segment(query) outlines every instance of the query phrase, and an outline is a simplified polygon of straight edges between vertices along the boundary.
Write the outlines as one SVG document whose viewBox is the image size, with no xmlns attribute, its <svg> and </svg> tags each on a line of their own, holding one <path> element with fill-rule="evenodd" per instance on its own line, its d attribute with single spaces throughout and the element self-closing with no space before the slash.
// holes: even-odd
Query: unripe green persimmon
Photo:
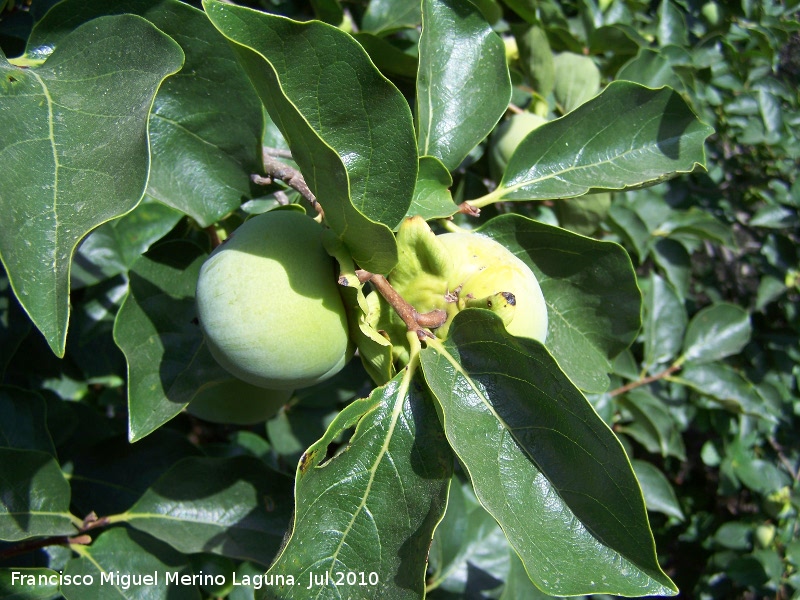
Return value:
<svg viewBox="0 0 800 600">
<path fill-rule="evenodd" d="M 239 379 L 260 387 L 279 390 L 299 389 L 323 381 L 338 372 L 351 356 L 345 308 L 338 290 L 334 261 L 325 251 L 321 242 L 322 226 L 298 211 L 279 210 L 266 213 L 250 219 L 237 229 L 228 241 L 214 251 L 201 268 L 196 295 L 198 314 L 210 351 L 219 364 Z"/>
<path fill-rule="evenodd" d="M 234 378 L 204 386 L 187 406 L 187 412 L 201 419 L 216 423 L 243 425 L 249 425 L 262 422 L 274 416 L 292 397 L 292 390 L 274 390 L 254 386 Z"/>
<path fill-rule="evenodd" d="M 452 290 L 458 290 L 459 304 L 503 293 L 510 300 L 513 310 L 495 305 L 487 307 L 493 310 L 503 309 L 501 316 L 508 332 L 515 336 L 531 338 L 544 343 L 547 332 L 548 320 L 546 304 L 536 277 L 527 265 L 501 244 L 486 236 L 470 233 L 448 233 L 437 236 L 437 240 L 446 248 L 453 261 L 453 271 L 448 277 L 448 287 Z"/>
</svg>

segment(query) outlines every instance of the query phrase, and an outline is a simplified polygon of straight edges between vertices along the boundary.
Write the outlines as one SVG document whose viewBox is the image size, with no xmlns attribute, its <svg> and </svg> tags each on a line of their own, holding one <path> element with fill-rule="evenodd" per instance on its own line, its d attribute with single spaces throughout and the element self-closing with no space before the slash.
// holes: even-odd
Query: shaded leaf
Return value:
<svg viewBox="0 0 800 600">
<path fill-rule="evenodd" d="M 391 74 L 410 79 L 416 78 L 418 61 L 416 56 L 404 52 L 384 38 L 368 33 L 355 33 L 353 37 L 364 47 L 374 64 L 385 74 Z"/>
<path fill-rule="evenodd" d="M 169 586 L 166 577 L 192 576 L 192 572 L 188 559 L 162 543 L 139 532 L 117 527 L 102 533 L 91 545 L 76 547 L 78 555 L 67 563 L 63 573 L 79 583 L 71 585 L 61 585 L 61 592 L 66 600 L 85 600 L 89 594 L 98 600 L 160 600 L 199 600 L 200 594 L 196 586 L 176 584 L 174 578 Z M 159 581 L 135 583 L 134 576 L 157 576 Z M 88 576 L 93 577 L 93 585 L 88 588 L 80 583 Z M 129 577 L 126 583 L 120 579 L 124 576 Z"/>
<path fill-rule="evenodd" d="M 147 195 L 135 210 L 120 218 L 100 226 L 87 236 L 80 245 L 75 255 L 71 276 L 71 288 L 75 289 L 91 285 L 128 271 L 137 259 L 175 226 L 182 216 L 179 212 L 165 205 L 149 200 Z"/>
<path fill-rule="evenodd" d="M 678 374 L 670 377 L 671 380 L 687 386 L 719 403 L 728 410 L 774 420 L 757 389 L 749 380 L 725 363 L 716 362 L 707 364 L 689 364 Z"/>
<path fill-rule="evenodd" d="M 110 3 L 104 0 L 69 0 L 57 4 L 35 27 L 28 44 L 27 54 L 37 58 L 49 52 L 54 41 L 81 23 L 105 14 L 133 13 L 144 17 L 181 45 L 185 55 L 184 69 L 161 86 L 154 102 L 149 127 L 152 161 L 147 193 L 152 197 L 189 215 L 205 228 L 236 208 L 243 199 L 251 196 L 250 173 L 261 173 L 260 135 L 263 124 L 261 104 L 226 41 L 209 22 L 203 12 L 178 0 L 120 0 Z"/>
<path fill-rule="evenodd" d="M 59 587 L 58 583 L 59 573 L 54 570 L 46 568 L 0 568 L 0 596 L 6 600 L 47 600 L 59 596 Z M 40 576 L 45 578 L 42 582 L 39 578 Z"/>
<path fill-rule="evenodd" d="M 419 66 L 417 78 L 417 130 L 419 154 L 438 157 L 449 170 L 455 170 L 473 148 L 489 134 L 507 109 L 511 94 L 511 84 L 506 61 L 504 44 L 498 35 L 493 32 L 476 6 L 467 0 L 422 0 L 422 32 L 419 44 Z"/>
<path fill-rule="evenodd" d="M 0 520 L 0 539 L 8 541 L 17 541 L 39 536 L 74 535 L 76 531 L 69 511 L 70 499 L 70 487 L 55 459 L 49 454 L 35 450 L 23 450 L 7 448 L 0 448 Z"/>
<path fill-rule="evenodd" d="M 24 312 L 12 290 L 9 281 L 1 264 L 0 265 L 0 380 L 3 380 L 7 366 L 15 354 L 19 346 L 28 334 L 31 328 L 31 323 Z"/>
<path fill-rule="evenodd" d="M 452 455 L 439 425 L 432 399 L 412 378 L 412 372 L 407 368 L 386 385 L 375 390 L 369 398 L 354 401 L 337 416 L 323 438 L 309 448 L 298 465 L 296 484 L 296 509 L 291 538 L 270 570 L 272 574 L 292 575 L 296 581 L 309 581 L 309 573 L 319 576 L 331 572 L 331 581 L 317 586 L 317 596 L 373 598 L 420 598 L 424 593 L 427 552 L 436 526 L 444 512 L 452 468 Z M 334 585 L 336 572 L 378 573 L 378 584 L 368 586 Z M 308 598 L 306 589 L 286 584 L 261 592 L 258 598 Z M 354 425 L 356 430 L 346 447 L 327 460 L 328 448 L 335 438 Z"/>
<path fill-rule="evenodd" d="M 56 458 L 56 452 L 53 441 L 47 428 L 46 407 L 44 399 L 36 392 L 10 386 L 2 385 L 0 389 L 0 447 L 24 450 L 35 450 L 47 453 Z"/>
<path fill-rule="evenodd" d="M 623 396 L 619 401 L 620 405 L 630 412 L 634 420 L 620 427 L 619 431 L 632 437 L 644 446 L 649 452 L 663 456 L 674 456 L 680 460 L 686 460 L 685 448 L 676 422 L 663 402 L 644 389 L 634 389 Z"/>
<path fill-rule="evenodd" d="M 123 516 L 130 525 L 163 541 L 184 553 L 210 552 L 233 558 L 252 560 L 264 565 L 269 564 L 277 551 L 289 523 L 292 507 L 292 483 L 254 457 L 239 456 L 225 459 L 191 457 L 179 461 L 146 491 L 142 496 Z"/>
<path fill-rule="evenodd" d="M 544 28 L 540 26 L 530 26 L 520 31 L 514 30 L 520 56 L 519 60 L 523 70 L 530 80 L 534 90 L 543 97 L 547 97 L 553 90 L 555 83 L 555 65 L 552 51 Z"/>
<path fill-rule="evenodd" d="M 420 0 L 370 0 L 362 21 L 362 29 L 376 35 L 386 35 L 401 29 L 414 28 L 421 24 L 421 11 Z"/>
<path fill-rule="evenodd" d="M 680 173 L 689 172 L 705 162 L 703 142 L 713 130 L 698 120 L 679 94 L 667 88 L 653 90 L 630 82 L 618 81 L 612 83 L 600 94 L 563 117 L 542 125 L 525 138 L 512 157 L 500 186 L 493 192 L 470 203 L 478 207 L 502 200 L 538 200 L 576 197 L 592 191 L 629 189 L 659 183 Z"/>
<path fill-rule="evenodd" d="M 437 528 L 429 554 L 428 590 L 434 590 L 430 597 L 437 598 L 436 590 L 462 597 L 483 597 L 482 593 L 496 589 L 508 576 L 510 554 L 514 554 L 509 545 L 505 535 L 495 519 L 480 505 L 470 484 L 463 484 L 455 477 L 450 488 L 445 516 Z"/>
<path fill-rule="evenodd" d="M 471 478 L 480 502 L 498 521 L 537 586 L 551 594 L 610 593 L 630 595 L 673 594 L 676 588 L 659 567 L 640 489 L 621 444 L 540 343 L 508 335 L 499 317 L 489 311 L 470 309 L 455 315 L 447 342 L 430 341 L 420 356 L 426 379 L 441 407 L 446 436 Z"/>
<path fill-rule="evenodd" d="M 662 513 L 676 518 L 681 521 L 685 519 L 673 487 L 662 472 L 656 467 L 648 462 L 640 460 L 632 460 L 631 463 L 642 490 L 648 510 Z"/>
<path fill-rule="evenodd" d="M 725 303 L 719 303 L 704 308 L 694 315 L 688 325 L 684 341 L 682 360 L 697 364 L 709 363 L 738 353 L 750 339 L 752 329 L 749 315 L 746 310 L 736 305 Z"/>
<path fill-rule="evenodd" d="M 96 18 L 65 37 L 41 67 L 23 69 L 12 66 L 0 55 L 0 78 L 4 109 L 0 114 L 0 127 L 5 133 L 0 150 L 5 168 L 0 173 L 0 232 L 0 254 L 15 293 L 55 354 L 63 356 L 69 315 L 69 283 L 71 260 L 78 242 L 92 229 L 133 209 L 141 198 L 148 178 L 149 162 L 147 123 L 154 96 L 163 79 L 179 69 L 184 57 L 178 45 L 148 22 L 134 15 Z"/>
<path fill-rule="evenodd" d="M 420 216 L 426 220 L 451 216 L 459 210 L 454 202 L 450 191 L 453 181 L 450 172 L 437 158 L 430 156 L 421 156 L 419 164 L 419 171 L 413 199 L 407 217 Z"/>
<path fill-rule="evenodd" d="M 362 46 L 346 33 L 332 26 L 316 21 L 301 23 L 241 7 L 208 0 L 203 4 L 211 21 L 227 37 L 273 120 L 283 134 L 306 181 L 324 208 L 326 222 L 340 236 L 361 268 L 380 273 L 388 273 L 397 261 L 396 245 L 389 229 L 398 224 L 408 210 L 416 180 L 417 160 L 413 125 L 410 110 L 402 94 L 375 68 Z"/>
<path fill-rule="evenodd" d="M 653 274 L 650 280 L 650 287 L 645 297 L 644 342 L 644 365 L 650 368 L 656 365 L 665 363 L 676 358 L 682 346 L 684 333 L 688 321 L 688 317 L 683 303 L 669 284 L 657 274 Z"/>
<path fill-rule="evenodd" d="M 591 57 L 568 52 L 564 52 L 555 56 L 554 61 L 555 76 L 553 92 L 557 102 L 562 108 L 564 113 L 570 112 L 597 94 L 600 87 L 600 72 Z"/>
<path fill-rule="evenodd" d="M 491 220 L 478 230 L 508 248 L 532 269 L 540 284 L 548 308 L 548 332 L 546 345 L 565 371 L 579 388 L 592 392 L 604 392 L 609 384 L 607 373 L 611 371 L 611 359 L 631 344 L 639 332 L 641 296 L 628 254 L 618 245 L 577 235 L 560 228 L 539 223 L 518 215 L 504 215 Z"/>
<path fill-rule="evenodd" d="M 220 368 L 206 350 L 201 329 L 193 321 L 196 317 L 194 296 L 198 272 L 207 255 L 198 247 L 188 242 L 174 242 L 158 246 L 135 263 L 130 273 L 130 292 L 117 314 L 114 329 L 114 339 L 125 355 L 128 365 L 128 403 L 129 439 L 135 441 L 147 435 L 178 414 L 191 399 L 194 392 L 208 380 L 221 377 Z M 181 385 L 190 375 L 194 375 L 193 385 Z"/>
</svg>

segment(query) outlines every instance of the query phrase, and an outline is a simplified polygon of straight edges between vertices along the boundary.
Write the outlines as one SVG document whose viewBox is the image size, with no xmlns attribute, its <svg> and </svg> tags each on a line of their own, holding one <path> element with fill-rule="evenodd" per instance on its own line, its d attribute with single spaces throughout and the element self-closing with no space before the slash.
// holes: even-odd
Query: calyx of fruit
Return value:
<svg viewBox="0 0 800 600">
<path fill-rule="evenodd" d="M 444 324 L 433 331 L 441 340 L 447 337 L 452 320 L 457 313 L 468 308 L 483 308 L 495 312 L 502 320 L 508 332 L 516 336 L 529 338 L 544 342 L 547 334 L 547 309 L 538 281 L 529 267 L 504 246 L 488 237 L 477 233 L 463 232 L 435 235 L 423 219 L 416 217 L 403 221 L 397 236 L 400 262 L 388 278 L 395 290 L 421 314 L 437 309 L 445 310 L 448 316 Z M 387 333 L 395 347 L 396 358 L 402 361 L 405 356 L 405 326 L 388 305 L 375 295 L 367 299 L 372 309 L 373 325 Z"/>
<path fill-rule="evenodd" d="M 301 212 L 290 210 L 277 210 L 254 217 L 239 227 L 227 241 L 213 252 L 201 268 L 196 293 L 199 320 L 211 353 L 220 365 L 237 378 L 260 387 L 276 390 L 299 389 L 323 381 L 338 372 L 352 356 L 345 309 L 338 290 L 334 260 L 325 251 L 321 242 L 323 227 Z"/>
</svg>

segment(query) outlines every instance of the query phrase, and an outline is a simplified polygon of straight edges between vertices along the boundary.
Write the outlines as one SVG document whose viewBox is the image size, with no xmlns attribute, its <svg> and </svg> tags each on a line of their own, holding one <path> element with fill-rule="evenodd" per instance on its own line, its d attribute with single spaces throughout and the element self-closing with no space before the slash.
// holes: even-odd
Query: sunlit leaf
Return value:
<svg viewBox="0 0 800 600">
<path fill-rule="evenodd" d="M 71 260 L 79 241 L 92 229 L 133 209 L 142 197 L 149 172 L 148 117 L 156 91 L 164 78 L 180 69 L 184 55 L 177 44 L 141 17 L 127 15 L 97 19 L 81 26 L 62 40 L 42 66 L 23 69 L 11 65 L 0 55 L 0 91 L 4 109 L 0 114 L 0 130 L 5 131 L 0 146 L 4 166 L 0 174 L 0 256 L 19 301 L 45 336 L 53 352 L 61 357 L 64 351 L 69 313 L 68 295 Z"/>
</svg>

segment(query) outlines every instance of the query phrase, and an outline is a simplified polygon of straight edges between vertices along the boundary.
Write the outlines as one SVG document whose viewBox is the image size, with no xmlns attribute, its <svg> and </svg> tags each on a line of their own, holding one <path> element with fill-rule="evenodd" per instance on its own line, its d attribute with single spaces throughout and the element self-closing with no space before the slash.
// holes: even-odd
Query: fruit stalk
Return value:
<svg viewBox="0 0 800 600">
<path fill-rule="evenodd" d="M 393 308 L 407 326 L 408 331 L 416 333 L 417 337 L 421 340 L 428 338 L 433 339 L 433 334 L 427 329 L 441 326 L 447 319 L 447 314 L 444 310 L 436 309 L 426 313 L 420 313 L 400 295 L 383 275 L 374 274 L 364 270 L 357 270 L 356 274 L 362 283 L 371 282 L 377 290 Z"/>
</svg>

